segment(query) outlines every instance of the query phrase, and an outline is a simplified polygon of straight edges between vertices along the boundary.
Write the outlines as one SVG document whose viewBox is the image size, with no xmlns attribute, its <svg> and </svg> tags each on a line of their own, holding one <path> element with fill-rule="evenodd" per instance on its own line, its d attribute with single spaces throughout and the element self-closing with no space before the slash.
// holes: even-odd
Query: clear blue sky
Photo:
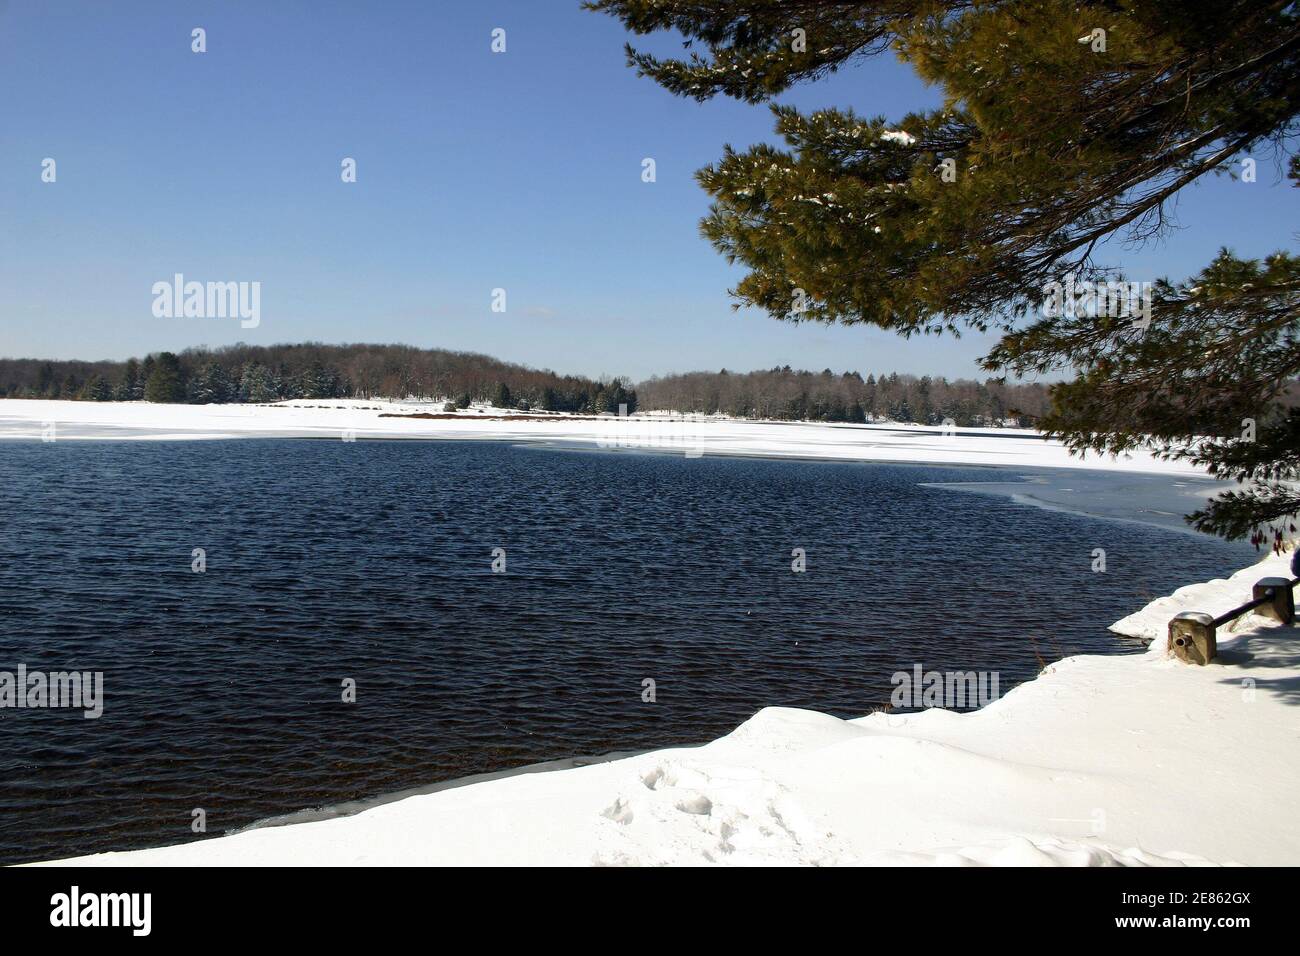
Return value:
<svg viewBox="0 0 1300 956">
<path fill-rule="evenodd" d="M 99 359 L 239 341 L 388 341 L 480 351 L 556 371 L 644 377 L 656 372 L 775 366 L 972 375 L 988 341 L 979 338 L 903 340 L 875 329 L 790 325 L 731 308 L 725 290 L 740 277 L 697 233 L 708 202 L 692 173 L 720 156 L 724 142 L 740 147 L 774 138 L 768 108 L 721 100 L 703 104 L 675 98 L 625 67 L 621 24 L 564 0 L 147 2 L 0 2 L 0 355 Z M 1262 163 L 1257 184 L 1209 181 L 1183 195 L 1177 210 L 1182 229 L 1162 246 L 1134 252 L 1114 243 L 1102 253 L 1137 277 L 1194 273 L 1222 244 L 1254 256 L 1291 244 L 1300 219 L 1300 193 Z M 896 118 L 937 98 L 892 57 L 879 59 L 782 98 L 804 107 L 839 105 Z M 190 279 L 261 281 L 262 325 L 246 331 L 234 320 L 154 318 L 150 286 L 178 272 Z M 508 292 L 507 314 L 490 312 L 490 291 L 499 286 Z M 358 160 L 358 183 L 339 181 L 343 156 Z M 208 53 L 191 53 L 191 28 L 207 30 Z M 489 51 L 492 28 L 507 29 L 507 53 Z M 57 183 L 39 180 L 44 157 L 57 160 Z M 642 158 L 656 159 L 658 182 L 641 182 Z"/>
</svg>

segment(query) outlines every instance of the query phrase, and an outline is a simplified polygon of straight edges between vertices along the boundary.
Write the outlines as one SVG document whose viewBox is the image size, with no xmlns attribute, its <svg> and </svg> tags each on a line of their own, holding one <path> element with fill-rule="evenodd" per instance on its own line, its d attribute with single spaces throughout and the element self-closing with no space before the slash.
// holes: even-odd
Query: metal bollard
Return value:
<svg viewBox="0 0 1300 956">
<path fill-rule="evenodd" d="M 1170 621 L 1168 633 L 1169 653 L 1181 661 L 1201 665 L 1209 663 L 1217 655 L 1216 630 L 1213 617 L 1207 613 L 1194 611 L 1184 611 L 1179 613 Z"/>
<path fill-rule="evenodd" d="M 1295 618 L 1295 605 L 1290 580 L 1279 577 L 1269 577 L 1260 580 L 1253 586 L 1253 599 L 1258 600 L 1266 597 L 1269 591 L 1272 591 L 1272 598 L 1270 602 L 1261 605 L 1257 610 L 1259 614 L 1270 617 L 1286 625 L 1291 625 Z"/>
</svg>

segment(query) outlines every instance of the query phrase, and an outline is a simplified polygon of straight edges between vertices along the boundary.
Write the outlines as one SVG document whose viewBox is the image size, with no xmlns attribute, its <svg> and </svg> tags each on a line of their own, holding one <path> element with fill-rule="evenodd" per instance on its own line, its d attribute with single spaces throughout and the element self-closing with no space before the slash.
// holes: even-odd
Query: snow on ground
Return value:
<svg viewBox="0 0 1300 956">
<path fill-rule="evenodd" d="M 1181 611 L 1202 611 L 1216 616 L 1250 601 L 1253 596 L 1253 585 L 1263 577 L 1292 578 L 1289 565 L 1290 554 L 1269 554 L 1256 565 L 1236 572 L 1228 578 L 1188 585 L 1178 589 L 1170 596 L 1159 598 L 1140 610 L 1112 624 L 1110 630 L 1119 634 L 1156 642 L 1161 649 L 1166 646 L 1168 621 Z M 1222 641 L 1223 634 L 1252 629 L 1268 620 L 1252 613 L 1239 618 L 1219 628 L 1218 637 Z"/>
<path fill-rule="evenodd" d="M 1015 429 L 957 429 L 947 433 L 939 426 L 759 422 L 721 418 L 685 419 L 654 415 L 599 418 L 555 414 L 512 412 L 505 421 L 492 419 L 503 411 L 479 406 L 449 418 L 427 419 L 384 417 L 380 415 L 442 414 L 442 403 L 405 403 L 347 399 L 303 400 L 266 405 L 166 405 L 137 402 L 89 402 L 0 399 L 0 438 L 40 440 L 51 422 L 53 439 L 182 439 L 259 437 L 486 439 L 597 445 L 601 447 L 668 451 L 694 457 L 707 454 L 751 455 L 869 461 L 991 465 L 1036 468 L 1073 468 L 1200 477 L 1205 473 L 1186 463 L 1163 462 L 1143 451 L 1117 459 L 1106 456 L 1071 457 L 1061 443 L 1047 440 L 1034 431 Z"/>
<path fill-rule="evenodd" d="M 1243 630 L 1221 636 L 1219 661 L 1201 668 L 1167 659 L 1159 642 L 1143 655 L 1067 657 L 978 712 L 879 713 L 852 720 L 787 708 L 765 708 L 729 735 L 699 748 L 668 749 L 575 769 L 517 775 L 386 803 L 352 816 L 260 829 L 173 847 L 93 856 L 64 862 L 103 865 L 628 864 L 925 865 L 1295 865 L 1300 862 L 1300 828 L 1295 813 L 1300 767 L 1296 759 L 1300 722 L 1300 631 L 1254 617 Z M 1237 603 L 1254 579 L 1276 573 L 1280 559 L 1270 558 L 1230 579 L 1185 588 L 1140 612 L 1154 628 L 1183 606 L 1211 610 Z"/>
</svg>

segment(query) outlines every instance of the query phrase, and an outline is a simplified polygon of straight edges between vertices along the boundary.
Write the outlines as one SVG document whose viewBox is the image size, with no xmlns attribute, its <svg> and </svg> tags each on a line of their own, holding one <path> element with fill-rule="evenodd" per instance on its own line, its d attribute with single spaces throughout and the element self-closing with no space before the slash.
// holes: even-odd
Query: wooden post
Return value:
<svg viewBox="0 0 1300 956">
<path fill-rule="evenodd" d="M 1202 665 L 1209 663 L 1217 655 L 1216 630 L 1213 617 L 1207 613 L 1194 611 L 1184 611 L 1179 613 L 1170 621 L 1168 632 L 1169 654 L 1182 662 Z"/>
<path fill-rule="evenodd" d="M 1291 625 L 1295 618 L 1295 608 L 1294 599 L 1289 579 L 1278 577 L 1268 577 L 1257 582 L 1253 589 L 1253 599 L 1258 600 L 1267 596 L 1268 592 L 1272 591 L 1271 602 L 1261 605 L 1257 610 L 1262 615 L 1271 617 L 1285 625 Z"/>
</svg>

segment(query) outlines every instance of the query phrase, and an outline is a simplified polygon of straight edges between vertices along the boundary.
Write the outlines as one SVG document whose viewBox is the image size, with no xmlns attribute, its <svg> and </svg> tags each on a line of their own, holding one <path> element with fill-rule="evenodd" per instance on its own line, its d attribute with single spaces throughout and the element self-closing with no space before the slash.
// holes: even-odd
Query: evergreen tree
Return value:
<svg viewBox="0 0 1300 956">
<path fill-rule="evenodd" d="M 202 366 L 187 382 L 187 394 L 189 402 L 193 404 L 223 404 L 232 401 L 236 396 L 236 391 L 225 370 L 221 365 L 211 362 Z"/>
<path fill-rule="evenodd" d="M 143 383 L 141 379 L 140 366 L 136 358 L 129 358 L 125 363 L 120 381 L 115 392 L 116 399 L 120 401 L 133 401 L 143 397 Z"/>
<path fill-rule="evenodd" d="M 806 113 L 787 105 L 772 109 L 784 148 L 763 144 L 724 155 L 698 177 L 714 202 L 701 230 L 720 252 L 749 269 L 733 291 L 738 301 L 785 320 L 869 323 L 907 335 L 971 327 L 1008 333 L 984 361 L 990 372 L 1064 371 L 1077 377 L 1053 390 L 1053 412 L 1041 425 L 1077 450 L 1150 444 L 1166 455 L 1195 459 L 1250 484 L 1192 517 L 1199 527 L 1233 537 L 1280 531 L 1300 502 L 1285 490 L 1300 474 L 1295 456 L 1294 382 L 1300 374 L 1295 258 L 1280 252 L 1260 263 L 1225 253 L 1190 283 L 1159 282 L 1158 315 L 1142 335 L 1128 322 L 1032 317 L 1051 283 L 1114 280 L 1115 271 L 1092 254 L 1109 237 L 1141 241 L 1162 231 L 1179 191 L 1209 174 L 1232 172 L 1241 156 L 1288 158 L 1289 175 L 1300 182 L 1300 159 L 1292 154 L 1300 109 L 1300 16 L 1294 3 L 1058 0 L 943 0 L 754 2 L 750 0 L 589 0 L 586 7 L 616 16 L 637 35 L 674 30 L 694 48 L 688 59 L 662 59 L 628 46 L 629 63 L 673 93 L 702 100 L 721 94 L 754 103 L 891 48 L 945 95 L 942 107 L 889 121 L 835 108 Z M 1256 424 L 1255 442 L 1235 438 L 1248 418 Z M 880 402 L 898 402 L 892 382 L 876 389 Z M 1250 287 L 1229 289 L 1242 276 Z"/>
<path fill-rule="evenodd" d="M 493 403 L 494 406 L 500 408 L 510 408 L 512 403 L 510 388 L 504 383 L 498 383 L 496 387 Z"/>
<path fill-rule="evenodd" d="M 299 388 L 301 397 L 306 398 L 330 398 L 341 397 L 344 392 L 337 372 L 317 361 L 313 363 L 300 378 Z"/>
<path fill-rule="evenodd" d="M 265 366 L 254 362 L 245 365 L 241 373 L 238 394 L 241 401 L 257 403 L 275 402 L 281 399 L 280 384 L 272 371 Z"/>
<path fill-rule="evenodd" d="M 52 365 L 48 362 L 41 364 L 38 374 L 37 382 L 36 386 L 37 394 L 43 397 L 50 396 L 55 388 L 55 374 Z"/>
<path fill-rule="evenodd" d="M 931 423 L 931 419 L 935 416 L 930 397 L 931 379 L 927 376 L 922 376 L 918 383 L 915 408 L 919 420 L 924 423 Z M 942 420 L 943 416 L 941 414 L 938 419 Z"/>
<path fill-rule="evenodd" d="M 84 400 L 93 401 L 110 401 L 113 397 L 113 391 L 109 383 L 96 373 L 92 373 L 83 387 L 79 397 Z"/>
<path fill-rule="evenodd" d="M 185 387 L 181 366 L 176 355 L 169 352 L 163 352 L 146 358 L 146 363 L 152 369 L 145 386 L 144 399 L 150 402 L 161 403 L 182 403 L 185 399 Z"/>
<path fill-rule="evenodd" d="M 636 411 L 636 393 L 632 390 L 620 379 L 615 379 L 602 390 L 598 392 L 596 411 L 618 414 L 621 406 L 626 406 L 626 411 L 630 415 Z M 725 370 L 719 375 L 726 376 Z"/>
<path fill-rule="evenodd" d="M 1065 354 L 1080 375 L 1053 388 L 1054 405 L 1041 424 L 1076 450 L 1118 453 L 1147 446 L 1166 458 L 1185 458 L 1207 467 L 1213 475 L 1246 483 L 1246 489 L 1229 492 L 1190 517 L 1195 527 L 1231 538 L 1249 537 L 1258 545 L 1266 540 L 1265 527 L 1277 539 L 1300 508 L 1300 417 L 1298 410 L 1300 362 L 1300 257 L 1279 253 L 1262 262 L 1237 258 L 1225 250 L 1197 277 L 1181 284 L 1157 283 L 1150 325 L 1135 330 L 1130 321 L 1083 316 L 1046 318 L 1004 338 L 989 358 L 1023 372 L 1063 370 Z"/>
</svg>

